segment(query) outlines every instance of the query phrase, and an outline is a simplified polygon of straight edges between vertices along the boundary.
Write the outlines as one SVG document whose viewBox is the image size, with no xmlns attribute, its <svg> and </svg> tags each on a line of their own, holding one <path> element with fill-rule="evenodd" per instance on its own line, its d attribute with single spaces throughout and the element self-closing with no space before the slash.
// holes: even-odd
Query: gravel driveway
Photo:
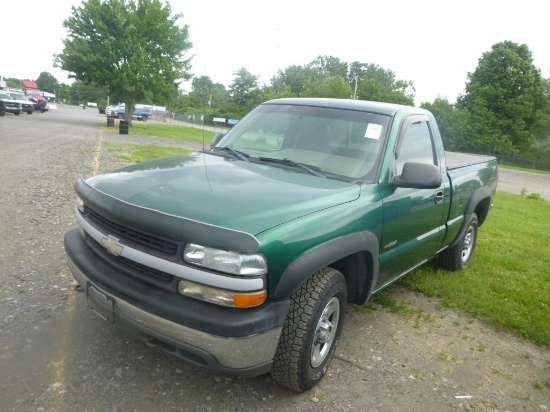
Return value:
<svg viewBox="0 0 550 412">
<path fill-rule="evenodd" d="M 75 291 L 75 284 L 67 267 L 63 246 L 63 234 L 75 225 L 72 209 L 74 202 L 73 182 L 81 175 L 88 176 L 113 169 L 119 162 L 107 156 L 104 147 L 107 141 L 139 141 L 133 137 L 107 134 L 103 125 L 105 118 L 96 111 L 59 105 L 59 111 L 15 117 L 8 114 L 0 119 L 0 227 L 3 235 L 0 239 L 0 411 L 301 411 L 457 411 L 541 411 L 550 408 L 550 389 L 543 387 L 550 379 L 550 348 L 535 345 L 444 308 L 438 301 L 400 288 L 394 288 L 393 297 L 409 307 L 408 316 L 374 305 L 350 306 L 344 332 L 328 374 L 316 388 L 303 394 L 294 394 L 275 385 L 267 376 L 246 379 L 212 373 L 150 348 L 115 327 L 105 324 L 88 309 L 84 295 Z M 548 198 L 549 176 L 543 176 L 539 186 L 532 186 L 536 178 L 501 170 L 499 189 L 519 193 L 524 188 Z"/>
</svg>

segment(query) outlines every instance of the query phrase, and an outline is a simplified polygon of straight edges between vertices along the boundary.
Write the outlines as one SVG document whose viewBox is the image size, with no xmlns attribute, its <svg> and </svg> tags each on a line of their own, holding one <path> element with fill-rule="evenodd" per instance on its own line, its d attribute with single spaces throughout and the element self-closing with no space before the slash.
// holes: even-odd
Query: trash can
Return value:
<svg viewBox="0 0 550 412">
<path fill-rule="evenodd" d="M 119 123 L 119 134 L 126 134 L 127 136 L 128 132 L 129 123 L 128 121 L 120 120 Z"/>
<path fill-rule="evenodd" d="M 116 119 L 112 116 L 108 116 L 107 119 L 107 127 L 114 127 L 114 119 Z"/>
</svg>

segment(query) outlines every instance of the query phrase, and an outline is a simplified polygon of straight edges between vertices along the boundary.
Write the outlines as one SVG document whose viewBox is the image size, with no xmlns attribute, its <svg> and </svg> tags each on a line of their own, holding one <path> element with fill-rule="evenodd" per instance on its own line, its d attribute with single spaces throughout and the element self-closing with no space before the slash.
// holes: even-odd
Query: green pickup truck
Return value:
<svg viewBox="0 0 550 412">
<path fill-rule="evenodd" d="M 226 134 L 214 137 L 209 150 L 136 165 L 76 182 L 77 202 L 75 210 L 78 227 L 65 234 L 65 246 L 71 271 L 93 309 L 103 319 L 132 331 L 149 344 L 204 367 L 245 377 L 270 373 L 276 382 L 297 392 L 311 388 L 324 376 L 343 327 L 347 304 L 363 304 L 375 293 L 437 255 L 440 266 L 452 271 L 465 269 L 471 262 L 479 227 L 486 220 L 497 186 L 497 166 L 495 157 L 444 152 L 436 121 L 430 112 L 419 108 L 374 102 L 331 99 L 278 99 L 261 104 Z"/>
</svg>

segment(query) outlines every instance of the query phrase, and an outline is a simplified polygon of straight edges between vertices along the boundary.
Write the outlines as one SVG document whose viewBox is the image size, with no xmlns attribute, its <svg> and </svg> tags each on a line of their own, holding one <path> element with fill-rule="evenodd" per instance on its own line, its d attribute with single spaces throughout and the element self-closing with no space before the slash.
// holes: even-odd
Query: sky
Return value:
<svg viewBox="0 0 550 412">
<path fill-rule="evenodd" d="M 445 97 L 452 103 L 464 90 L 468 72 L 474 72 L 483 53 L 491 51 L 492 45 L 506 40 L 529 46 L 534 64 L 545 78 L 550 77 L 550 25 L 548 21 L 548 0 L 499 1 L 487 0 L 394 0 L 390 2 L 366 0 L 292 0 L 278 0 L 274 2 L 233 1 L 193 1 L 171 0 L 172 13 L 182 13 L 179 23 L 189 25 L 189 40 L 194 44 L 185 57 L 193 56 L 191 73 L 197 76 L 208 75 L 213 82 L 229 86 L 235 77 L 234 73 L 242 67 L 259 77 L 260 85 L 269 84 L 273 75 L 291 65 L 304 65 L 323 55 L 336 57 L 347 63 L 356 61 L 377 65 L 395 73 L 396 79 L 411 81 L 416 89 L 416 104 L 431 102 L 438 97 Z M 35 80 L 43 70 L 50 73 L 61 83 L 71 84 L 68 73 L 53 67 L 53 55 L 62 51 L 62 39 L 67 35 L 62 22 L 71 15 L 71 6 L 79 6 L 83 0 L 27 0 L 23 2 L 2 2 L 0 6 L 0 37 L 2 41 L 0 57 L 0 76 Z M 181 86 L 190 91 L 189 83 Z"/>
</svg>

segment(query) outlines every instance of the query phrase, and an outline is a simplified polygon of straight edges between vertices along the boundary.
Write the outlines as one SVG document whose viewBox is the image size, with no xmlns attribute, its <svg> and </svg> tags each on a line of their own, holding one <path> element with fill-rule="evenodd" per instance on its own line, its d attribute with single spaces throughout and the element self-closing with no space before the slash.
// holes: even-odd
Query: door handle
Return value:
<svg viewBox="0 0 550 412">
<path fill-rule="evenodd" d="M 440 190 L 435 193 L 435 204 L 439 204 L 443 202 L 444 200 L 444 191 L 442 190 Z"/>
</svg>

